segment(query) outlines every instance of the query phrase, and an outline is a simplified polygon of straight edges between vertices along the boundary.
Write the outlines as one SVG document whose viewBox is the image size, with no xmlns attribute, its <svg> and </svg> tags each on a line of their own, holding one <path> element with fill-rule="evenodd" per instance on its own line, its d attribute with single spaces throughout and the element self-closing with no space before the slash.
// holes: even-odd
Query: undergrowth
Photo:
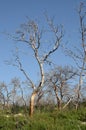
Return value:
<svg viewBox="0 0 86 130">
<path fill-rule="evenodd" d="M 1 111 L 0 112 L 0 129 L 3 130 L 86 130 L 86 123 L 85 125 L 86 119 L 86 108 L 82 108 L 84 109 L 79 109 L 78 111 L 74 110 L 68 110 L 60 111 L 56 111 L 56 110 L 51 112 L 47 111 L 49 112 L 42 112 L 36 111 L 36 112 L 32 118 L 29 117 L 28 112 L 27 114 L 21 113 L 21 115 L 15 114 L 6 114 L 6 111 L 5 113 Z"/>
</svg>

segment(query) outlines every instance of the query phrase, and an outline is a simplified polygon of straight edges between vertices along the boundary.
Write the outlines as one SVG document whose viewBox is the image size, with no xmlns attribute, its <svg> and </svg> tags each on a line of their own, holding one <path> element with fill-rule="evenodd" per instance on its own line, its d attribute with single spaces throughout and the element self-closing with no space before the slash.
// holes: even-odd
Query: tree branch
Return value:
<svg viewBox="0 0 86 130">
<path fill-rule="evenodd" d="M 16 61 L 17 61 L 19 66 L 17 66 L 20 70 L 25 76 L 26 78 L 30 83 L 32 88 L 35 89 L 35 86 L 32 81 L 29 77 L 25 71 L 22 66 L 22 63 L 21 63 L 18 55 L 16 55 Z"/>
</svg>

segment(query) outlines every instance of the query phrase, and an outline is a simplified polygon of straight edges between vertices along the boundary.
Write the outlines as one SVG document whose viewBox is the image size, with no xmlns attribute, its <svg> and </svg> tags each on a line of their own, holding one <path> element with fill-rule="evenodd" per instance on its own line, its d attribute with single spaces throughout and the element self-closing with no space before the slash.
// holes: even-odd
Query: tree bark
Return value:
<svg viewBox="0 0 86 130">
<path fill-rule="evenodd" d="M 37 92 L 33 92 L 30 99 L 30 107 L 29 105 L 30 109 L 29 111 L 29 115 L 31 118 L 34 112 L 34 110 L 35 98 L 37 94 Z"/>
<path fill-rule="evenodd" d="M 70 98 L 66 104 L 64 105 L 63 109 L 64 109 L 68 106 L 72 99 Z"/>
<path fill-rule="evenodd" d="M 54 85 L 54 90 L 57 101 L 59 111 L 60 109 L 61 111 L 61 100 L 58 95 L 58 92 L 57 87 L 58 86 Z"/>
<path fill-rule="evenodd" d="M 61 100 L 60 99 L 56 99 L 58 100 L 58 109 L 61 110 L 62 104 L 61 105 Z"/>
</svg>

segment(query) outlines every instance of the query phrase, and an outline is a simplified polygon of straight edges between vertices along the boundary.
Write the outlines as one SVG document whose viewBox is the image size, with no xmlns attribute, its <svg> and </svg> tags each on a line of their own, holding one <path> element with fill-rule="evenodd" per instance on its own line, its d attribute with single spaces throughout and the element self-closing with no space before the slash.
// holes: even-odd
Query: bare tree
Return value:
<svg viewBox="0 0 86 130">
<path fill-rule="evenodd" d="M 80 75 L 78 88 L 77 99 L 77 107 L 78 107 L 80 96 L 80 92 L 83 85 L 83 79 L 84 81 L 83 76 L 84 75 L 85 77 L 86 63 L 86 27 L 85 22 L 86 12 L 83 12 L 84 6 L 84 4 L 82 3 L 80 4 L 79 13 L 80 23 L 80 27 L 81 41 L 82 49 L 83 53 L 82 60 L 82 65 L 83 66 L 79 67 L 81 71 L 80 70 Z"/>
<path fill-rule="evenodd" d="M 70 98 L 69 99 L 67 103 L 64 107 L 64 108 L 68 105 L 71 100 L 70 87 L 69 81 L 71 81 L 71 83 L 74 79 L 77 73 L 77 71 L 70 67 L 66 66 L 62 68 L 60 65 L 59 67 L 55 67 L 52 71 L 47 74 L 46 83 L 46 84 L 49 88 L 49 90 L 50 88 L 52 92 L 54 91 L 58 106 L 58 109 L 61 110 L 62 108 L 62 102 L 64 98 L 68 98 L 66 99 Z"/>
<path fill-rule="evenodd" d="M 24 105 L 26 106 L 26 102 L 24 98 L 24 90 L 22 88 L 22 84 L 19 78 L 16 77 L 11 80 L 11 84 L 13 87 L 11 91 L 13 99 L 13 105 L 16 99 L 15 97 L 17 97 L 15 96 L 19 97 L 19 99 L 21 99 L 22 100 Z M 17 100 L 18 103 L 18 98 Z"/>
<path fill-rule="evenodd" d="M 14 107 L 17 101 L 17 95 L 18 97 L 17 93 L 18 87 L 20 84 L 20 83 L 19 79 L 15 78 L 14 77 L 11 81 L 10 86 L 11 84 L 11 91 L 10 89 L 11 95 L 11 102 L 13 106 Z"/>
<path fill-rule="evenodd" d="M 18 54 L 15 55 L 15 64 L 13 64 L 19 68 L 19 69 L 24 75 L 28 81 L 29 82 L 29 86 L 31 87 L 33 92 L 32 92 L 30 100 L 30 110 L 29 112 L 31 117 L 33 115 L 34 109 L 34 102 L 35 98 L 42 87 L 43 87 L 45 79 L 45 66 L 43 65 L 47 65 L 44 63 L 47 63 L 49 56 L 53 54 L 59 47 L 62 39 L 63 37 L 63 30 L 62 26 L 55 26 L 53 20 L 52 20 L 47 17 L 48 29 L 49 30 L 45 29 L 48 31 L 42 30 L 40 32 L 40 29 L 38 25 L 35 21 L 31 20 L 28 21 L 28 22 L 21 25 L 21 29 L 18 31 L 17 32 L 15 38 L 14 36 L 14 40 L 18 41 L 19 43 L 21 42 L 27 45 L 27 47 L 31 49 L 33 52 L 34 57 L 37 62 L 40 72 L 40 77 L 38 85 L 35 85 L 30 76 L 29 75 L 29 71 L 28 74 L 25 70 Z M 54 39 L 52 39 L 52 45 L 49 47 L 47 52 L 43 52 L 46 50 L 46 44 L 45 46 L 44 44 L 45 50 L 40 50 L 42 43 L 43 45 L 43 35 L 44 33 L 51 33 Z M 47 35 L 49 34 L 45 34 Z M 47 44 L 49 44 L 48 42 Z M 50 39 L 51 41 L 51 38 Z M 45 44 L 45 41 L 44 43 Z"/>
<path fill-rule="evenodd" d="M 8 90 L 8 86 L 5 82 L 1 82 L 0 85 L 0 100 L 2 100 L 2 104 L 4 104 L 4 108 L 6 105 L 7 109 L 9 107 L 10 95 L 10 91 Z"/>
<path fill-rule="evenodd" d="M 81 99 L 81 92 L 84 85 L 84 82 L 86 74 L 86 23 L 85 25 L 86 19 L 86 12 L 84 3 L 81 2 L 78 10 L 79 17 L 80 27 L 80 44 L 79 42 L 77 46 L 74 46 L 73 50 L 71 49 L 70 51 L 69 49 L 64 47 L 65 52 L 68 56 L 72 57 L 76 64 L 79 70 L 79 78 L 77 86 L 77 90 L 76 88 L 77 92 L 76 91 L 77 95 L 77 98 L 76 109 L 78 108 L 80 99 Z"/>
</svg>

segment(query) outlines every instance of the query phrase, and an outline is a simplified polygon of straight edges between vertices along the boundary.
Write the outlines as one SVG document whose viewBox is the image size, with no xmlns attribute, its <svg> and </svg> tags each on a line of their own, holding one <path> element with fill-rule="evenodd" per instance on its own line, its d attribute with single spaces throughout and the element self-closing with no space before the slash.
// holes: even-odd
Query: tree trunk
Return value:
<svg viewBox="0 0 86 130">
<path fill-rule="evenodd" d="M 68 106 L 72 99 L 70 98 L 67 102 L 63 107 L 64 110 L 67 106 Z"/>
<path fill-rule="evenodd" d="M 79 104 L 80 103 L 76 103 L 75 105 L 75 109 L 78 110 Z"/>
<path fill-rule="evenodd" d="M 54 85 L 54 90 L 57 101 L 59 111 L 60 109 L 61 111 L 61 107 L 62 103 L 61 105 L 61 100 L 58 95 L 58 90 L 56 85 Z"/>
<path fill-rule="evenodd" d="M 61 110 L 61 101 L 62 100 L 58 99 L 58 109 Z"/>
<path fill-rule="evenodd" d="M 30 107 L 29 105 L 30 108 L 29 113 L 30 117 L 32 117 L 34 112 L 34 110 L 35 98 L 37 94 L 37 92 L 33 92 L 30 99 Z"/>
</svg>

